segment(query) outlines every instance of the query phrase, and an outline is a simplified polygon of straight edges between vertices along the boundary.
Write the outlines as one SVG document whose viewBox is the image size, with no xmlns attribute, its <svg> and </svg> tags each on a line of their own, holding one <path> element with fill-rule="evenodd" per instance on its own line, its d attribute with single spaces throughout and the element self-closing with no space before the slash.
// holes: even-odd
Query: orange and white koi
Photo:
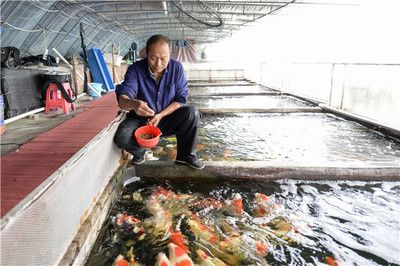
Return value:
<svg viewBox="0 0 400 266">
<path fill-rule="evenodd" d="M 144 229 L 140 220 L 132 216 L 125 213 L 121 214 L 117 214 L 116 217 L 116 224 L 122 227 L 127 227 L 131 229 L 128 229 L 137 234 L 142 235 L 144 234 Z"/>
<path fill-rule="evenodd" d="M 257 217 L 261 217 L 267 215 L 269 212 L 271 203 L 270 199 L 267 195 L 260 193 L 255 193 L 255 197 L 253 201 L 254 211 L 255 216 Z"/>
<path fill-rule="evenodd" d="M 235 193 L 234 195 L 233 193 L 232 199 L 226 201 L 227 206 L 231 208 L 234 213 L 239 216 L 241 216 L 243 213 L 243 206 L 242 197 L 239 193 Z"/>
<path fill-rule="evenodd" d="M 168 249 L 169 257 L 168 257 L 171 263 L 171 265 L 176 266 L 193 266 L 194 264 L 190 257 L 188 255 L 183 249 L 172 243 L 168 244 Z"/>
<path fill-rule="evenodd" d="M 121 214 L 117 214 L 116 219 L 116 221 L 117 225 L 121 226 L 122 225 L 125 223 L 132 225 L 136 224 L 140 222 L 140 220 L 132 216 L 125 213 Z"/>
<path fill-rule="evenodd" d="M 166 255 L 165 253 L 161 252 L 157 255 L 155 266 L 172 266 L 171 262 L 170 261 Z"/>
<path fill-rule="evenodd" d="M 123 255 L 118 255 L 114 262 L 114 265 L 117 266 L 129 266 L 129 262 L 126 260 L 125 260 Z"/>
<path fill-rule="evenodd" d="M 171 232 L 171 237 L 170 235 L 169 243 L 172 243 L 176 245 L 186 252 L 187 254 L 189 251 L 189 249 L 187 245 L 187 241 L 183 236 L 183 234 L 179 231 L 173 231 L 175 232 Z"/>
</svg>

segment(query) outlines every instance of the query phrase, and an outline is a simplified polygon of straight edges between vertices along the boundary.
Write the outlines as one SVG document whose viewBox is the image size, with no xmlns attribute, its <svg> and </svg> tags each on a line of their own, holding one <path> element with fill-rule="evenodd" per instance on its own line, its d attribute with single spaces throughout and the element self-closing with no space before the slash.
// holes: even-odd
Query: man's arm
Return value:
<svg viewBox="0 0 400 266">
<path fill-rule="evenodd" d="M 135 99 L 137 94 L 138 88 L 138 74 L 135 70 L 132 64 L 128 69 L 125 75 L 124 82 L 117 86 L 116 90 L 118 102 L 118 104 L 121 109 L 129 111 L 134 110 L 137 115 L 144 116 L 154 116 L 154 111 L 148 107 L 147 103 L 140 100 Z"/>
<path fill-rule="evenodd" d="M 137 115 L 142 116 L 148 117 L 149 116 L 154 116 L 155 112 L 150 108 L 148 106 L 146 102 L 140 100 L 134 99 L 129 98 L 126 94 L 121 94 L 118 98 L 118 104 L 121 109 L 129 111 L 134 110 Z M 166 110 L 169 106 L 165 109 Z"/>
</svg>

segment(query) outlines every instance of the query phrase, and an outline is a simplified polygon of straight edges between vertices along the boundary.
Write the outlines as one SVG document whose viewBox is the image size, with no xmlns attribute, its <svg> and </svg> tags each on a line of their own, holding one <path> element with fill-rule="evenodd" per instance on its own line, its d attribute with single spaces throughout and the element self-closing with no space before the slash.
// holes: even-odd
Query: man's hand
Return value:
<svg viewBox="0 0 400 266">
<path fill-rule="evenodd" d="M 148 122 L 148 124 L 155 126 L 157 126 L 161 119 L 162 119 L 162 115 L 161 114 L 157 114 L 153 116 Z"/>
<path fill-rule="evenodd" d="M 127 96 L 123 94 L 118 98 L 118 103 L 120 108 L 124 110 L 130 111 L 133 110 L 135 111 L 137 115 L 146 117 L 150 117 L 154 116 L 155 112 L 150 108 L 148 106 L 146 102 L 139 100 L 135 99 L 131 99 Z"/>
<path fill-rule="evenodd" d="M 146 102 L 139 100 L 134 100 L 133 103 L 133 109 L 136 113 L 137 115 L 142 116 L 148 117 L 150 116 L 154 116 L 155 114 L 155 112 L 150 108 L 148 106 Z"/>
</svg>

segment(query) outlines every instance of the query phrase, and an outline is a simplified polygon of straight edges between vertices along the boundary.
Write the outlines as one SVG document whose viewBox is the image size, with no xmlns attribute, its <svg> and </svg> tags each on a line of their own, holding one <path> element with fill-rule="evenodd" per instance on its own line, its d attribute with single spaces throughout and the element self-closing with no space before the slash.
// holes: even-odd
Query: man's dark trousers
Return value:
<svg viewBox="0 0 400 266">
<path fill-rule="evenodd" d="M 191 161 L 196 159 L 197 130 L 201 115 L 196 108 L 189 106 L 183 106 L 170 114 L 162 118 L 157 126 L 161 131 L 163 136 L 175 135 L 177 140 L 177 160 L 186 161 Z M 126 119 L 119 126 L 115 134 L 114 139 L 115 144 L 120 148 L 125 150 L 133 155 L 134 157 L 139 158 L 143 157 L 145 153 L 145 149 L 140 147 L 133 136 L 133 134 L 137 128 L 147 124 L 147 118 L 138 116 L 134 114 L 128 114 Z"/>
</svg>

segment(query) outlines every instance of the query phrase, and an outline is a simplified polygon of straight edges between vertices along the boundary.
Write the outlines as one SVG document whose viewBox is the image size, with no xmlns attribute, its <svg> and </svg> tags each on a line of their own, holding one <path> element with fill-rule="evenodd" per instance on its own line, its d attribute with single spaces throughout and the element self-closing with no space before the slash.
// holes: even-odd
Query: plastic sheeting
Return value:
<svg viewBox="0 0 400 266">
<path fill-rule="evenodd" d="M 41 93 L 42 77 L 47 71 L 43 70 L 23 69 L 19 69 L 3 68 L 1 71 L 1 93 L 3 94 L 5 103 L 5 118 L 7 119 L 21 114 L 44 106 L 43 99 Z"/>
<path fill-rule="evenodd" d="M 194 62 L 198 61 L 196 54 L 195 48 L 194 47 L 194 43 L 187 41 L 185 41 L 185 45 L 183 46 L 178 45 L 175 41 L 172 45 L 172 50 L 171 57 L 179 61 L 184 62 Z"/>
</svg>

